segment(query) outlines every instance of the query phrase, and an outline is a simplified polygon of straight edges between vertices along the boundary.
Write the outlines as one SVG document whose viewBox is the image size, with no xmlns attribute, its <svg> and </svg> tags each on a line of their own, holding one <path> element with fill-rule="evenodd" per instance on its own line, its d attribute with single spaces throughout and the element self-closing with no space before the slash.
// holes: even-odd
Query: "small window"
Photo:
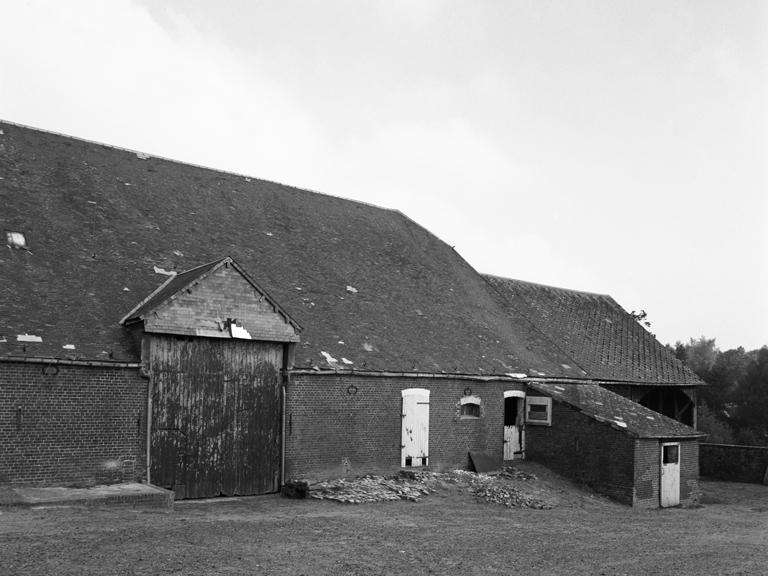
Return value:
<svg viewBox="0 0 768 576">
<path fill-rule="evenodd" d="M 663 445 L 663 464 L 677 464 L 679 460 L 679 445 L 675 444 L 671 445 Z"/>
<path fill-rule="evenodd" d="M 462 419 L 469 418 L 480 418 L 482 414 L 481 406 L 483 401 L 478 396 L 472 395 L 461 397 L 459 404 L 459 414 Z"/>
<path fill-rule="evenodd" d="M 480 418 L 480 404 L 469 403 L 461 405 L 460 413 L 461 417 L 476 418 Z"/>
<path fill-rule="evenodd" d="M 536 397 L 528 396 L 526 399 L 526 422 L 529 424 L 551 426 L 551 398 L 545 397 Z"/>
<path fill-rule="evenodd" d="M 24 234 L 19 232 L 7 231 L 6 234 L 7 244 L 9 247 L 25 249 L 27 248 L 26 240 Z"/>
</svg>

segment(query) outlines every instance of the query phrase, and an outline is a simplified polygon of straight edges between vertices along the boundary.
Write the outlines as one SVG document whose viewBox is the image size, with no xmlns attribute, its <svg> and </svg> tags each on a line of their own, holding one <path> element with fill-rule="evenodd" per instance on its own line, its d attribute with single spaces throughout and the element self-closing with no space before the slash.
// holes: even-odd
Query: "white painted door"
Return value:
<svg viewBox="0 0 768 576">
<path fill-rule="evenodd" d="M 407 467 L 428 466 L 429 417 L 429 390 L 418 388 L 402 390 L 402 419 L 401 466 Z"/>
<path fill-rule="evenodd" d="M 680 502 L 680 443 L 662 443 L 661 448 L 661 474 L 660 505 L 663 507 L 678 506 Z"/>
<path fill-rule="evenodd" d="M 524 458 L 524 393 L 520 391 L 506 391 L 504 394 L 505 405 L 504 406 L 504 460 L 510 460 Z"/>
</svg>

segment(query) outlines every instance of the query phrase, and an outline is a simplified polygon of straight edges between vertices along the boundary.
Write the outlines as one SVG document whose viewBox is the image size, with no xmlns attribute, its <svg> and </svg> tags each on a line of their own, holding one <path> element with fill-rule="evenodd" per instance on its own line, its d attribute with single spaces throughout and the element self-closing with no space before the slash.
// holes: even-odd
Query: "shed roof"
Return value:
<svg viewBox="0 0 768 576">
<path fill-rule="evenodd" d="M 28 249 L 8 248 L 0 257 L 0 355 L 137 361 L 139 353 L 130 334 L 117 322 L 168 279 L 164 273 L 190 270 L 228 254 L 234 258 L 304 330 L 296 351 L 296 366 L 330 368 L 326 357 L 345 358 L 357 369 L 474 374 L 533 373 L 583 377 L 584 372 L 523 314 L 502 312 L 486 281 L 449 246 L 399 212 L 244 176 L 198 167 L 0 121 L 0 205 L 0 228 L 26 234 Z M 186 279 L 181 273 L 160 290 L 171 291 Z"/>
<path fill-rule="evenodd" d="M 562 402 L 579 410 L 586 415 L 598 421 L 603 422 L 634 437 L 643 438 L 696 438 L 706 436 L 690 427 L 632 401 L 625 397 L 610 391 L 597 384 L 585 384 L 530 382 L 529 386 L 536 391 L 544 393 L 556 400 Z"/>
<path fill-rule="evenodd" d="M 525 315 L 594 379 L 662 385 L 701 385 L 701 380 L 661 344 L 610 296 L 559 288 L 517 280 L 485 275 L 486 280 L 498 291 L 500 305 L 512 313 Z"/>
</svg>

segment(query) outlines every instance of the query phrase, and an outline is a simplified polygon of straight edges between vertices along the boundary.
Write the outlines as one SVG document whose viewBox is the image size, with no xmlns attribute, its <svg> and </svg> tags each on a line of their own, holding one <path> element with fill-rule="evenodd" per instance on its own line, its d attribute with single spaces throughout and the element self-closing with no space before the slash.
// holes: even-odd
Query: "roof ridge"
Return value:
<svg viewBox="0 0 768 576">
<path fill-rule="evenodd" d="M 586 295 L 597 296 L 613 299 L 610 294 L 590 291 L 567 288 L 556 286 L 535 282 L 507 277 L 486 273 L 479 273 L 484 277 L 493 278 L 506 281 L 510 281 L 522 284 L 566 292 Z"/>
<path fill-rule="evenodd" d="M 25 129 L 78 141 L 136 155 L 141 155 L 171 163 L 206 170 L 211 172 L 244 178 L 250 180 L 274 184 L 302 192 L 306 192 L 374 208 L 391 212 L 399 212 L 399 210 L 382 206 L 368 202 L 349 198 L 281 182 L 266 179 L 234 171 L 215 168 L 201 164 L 176 159 L 156 154 L 130 148 L 119 146 L 51 130 L 44 129 L 29 125 L 11 121 L 0 118 L 0 123 Z"/>
</svg>

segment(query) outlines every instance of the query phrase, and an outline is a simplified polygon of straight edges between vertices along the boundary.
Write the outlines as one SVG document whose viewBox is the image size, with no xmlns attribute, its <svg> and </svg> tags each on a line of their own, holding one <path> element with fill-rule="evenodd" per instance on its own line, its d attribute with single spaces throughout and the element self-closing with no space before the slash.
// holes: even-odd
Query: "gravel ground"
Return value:
<svg viewBox="0 0 768 576">
<path fill-rule="evenodd" d="M 553 574 L 636 575 L 768 574 L 768 486 L 703 482 L 703 506 L 691 509 L 635 511 L 580 490 L 536 465 L 526 465 L 526 471 L 536 478 L 502 478 L 526 496 L 551 504 L 549 510 L 486 501 L 459 482 L 434 482 L 433 491 L 413 501 L 402 499 L 354 505 L 316 499 L 293 500 L 274 496 L 181 502 L 173 512 L 122 508 L 56 508 L 24 509 L 0 508 L 0 575 L 218 574 L 331 575 L 472 574 Z"/>
</svg>

